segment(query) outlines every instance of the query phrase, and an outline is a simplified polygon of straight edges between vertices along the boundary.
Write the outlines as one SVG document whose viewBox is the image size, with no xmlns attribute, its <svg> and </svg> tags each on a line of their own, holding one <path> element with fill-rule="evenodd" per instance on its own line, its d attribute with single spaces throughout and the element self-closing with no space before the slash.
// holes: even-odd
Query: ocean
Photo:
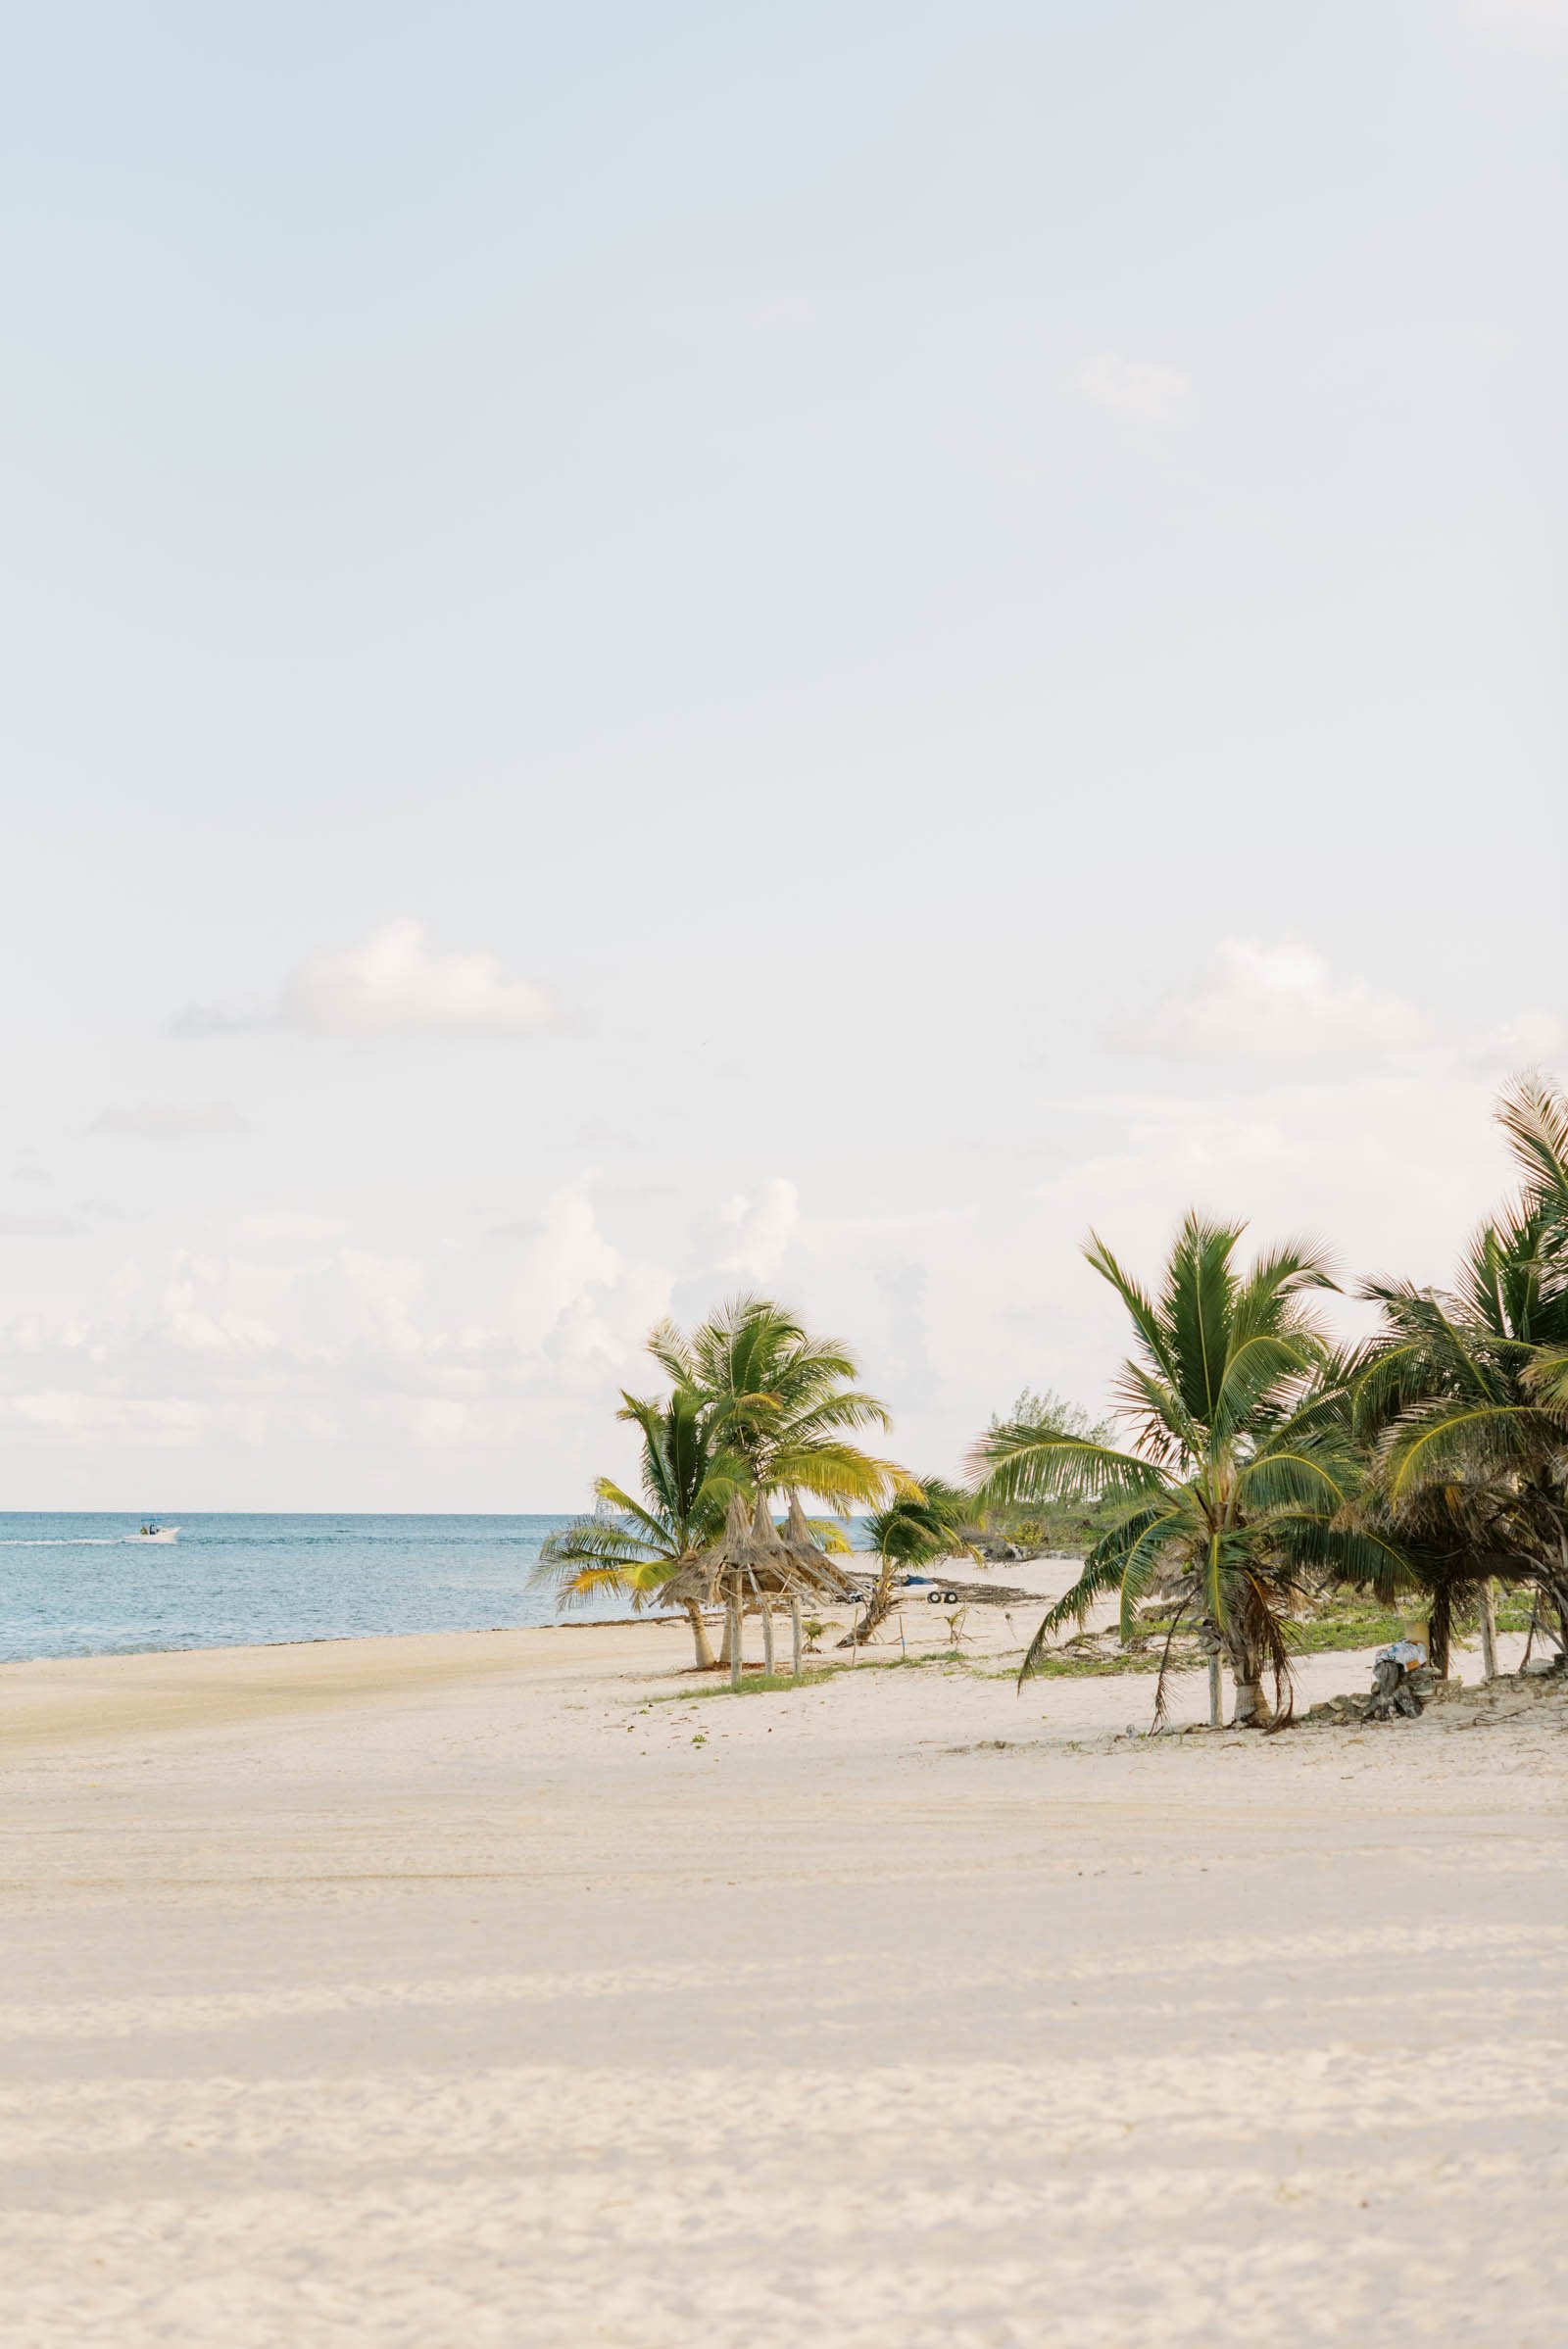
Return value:
<svg viewBox="0 0 1568 2349">
<path fill-rule="evenodd" d="M 556 1619 L 551 1594 L 527 1587 L 544 1539 L 568 1519 L 550 1515 L 490 1516 L 172 1514 L 159 1522 L 181 1528 L 172 1543 L 140 1542 L 134 1515 L 0 1515 L 0 1660 L 298 1641 L 366 1635 L 475 1630 L 544 1624 Z M 623 1601 L 583 1610 L 575 1619 L 624 1615 Z"/>
<path fill-rule="evenodd" d="M 172 1542 L 139 1541 L 134 1515 L 0 1514 L 0 1661 L 313 1640 L 347 1637 L 539 1626 L 559 1619 L 550 1590 L 529 1589 L 529 1575 L 548 1534 L 570 1521 L 565 1515 L 171 1514 L 157 1522 L 180 1528 Z M 566 1621 L 610 1620 L 630 1612 L 624 1601 L 612 1599 L 572 1611 Z"/>
</svg>

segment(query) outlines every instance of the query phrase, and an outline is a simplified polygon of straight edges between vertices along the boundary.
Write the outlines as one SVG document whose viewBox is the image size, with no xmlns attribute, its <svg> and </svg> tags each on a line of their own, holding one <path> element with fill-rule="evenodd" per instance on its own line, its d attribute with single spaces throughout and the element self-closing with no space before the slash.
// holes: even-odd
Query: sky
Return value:
<svg viewBox="0 0 1568 2349">
<path fill-rule="evenodd" d="M 1188 1206 L 1327 1244 L 1342 1274 L 1439 1280 L 1510 1178 L 1490 1104 L 1511 1070 L 1568 1071 L 1563 874 L 1568 0 L 897 0 L 556 8 L 278 0 L 266 11 L 64 1 L 12 22 L 0 97 L 0 494 L 9 1134 L 0 1150 L 0 1497 L 11 1508 L 568 1510 L 632 1462 L 617 1393 L 654 1387 L 646 1331 L 759 1287 L 853 1345 L 912 1466 L 945 1473 L 1026 1384 L 1102 1406 L 1125 1334 L 1079 1249 L 1091 1228 L 1149 1275 Z"/>
</svg>

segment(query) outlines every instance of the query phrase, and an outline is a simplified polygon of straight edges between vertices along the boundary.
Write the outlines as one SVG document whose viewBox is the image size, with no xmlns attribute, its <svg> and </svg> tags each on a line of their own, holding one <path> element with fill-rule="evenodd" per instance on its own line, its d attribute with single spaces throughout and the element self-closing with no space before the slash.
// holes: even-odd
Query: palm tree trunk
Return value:
<svg viewBox="0 0 1568 2349">
<path fill-rule="evenodd" d="M 1263 1688 L 1264 1659 L 1262 1649 L 1250 1640 L 1234 1637 L 1227 1640 L 1228 1656 L 1235 1687 L 1235 1706 L 1232 1727 L 1266 1730 L 1273 1722 L 1273 1709 Z"/>
<path fill-rule="evenodd" d="M 1495 1584 L 1490 1576 L 1483 1584 L 1480 1601 L 1480 1627 L 1484 1681 L 1491 1682 L 1497 1677 L 1495 1602 Z"/>
<path fill-rule="evenodd" d="M 714 1669 L 715 1659 L 709 1638 L 703 1610 L 694 1599 L 685 1603 L 688 1619 L 694 1638 L 696 1670 L 705 1671 Z"/>
<path fill-rule="evenodd" d="M 867 1640 L 880 1627 L 892 1611 L 895 1593 L 894 1589 L 895 1567 L 891 1561 L 883 1560 L 862 1616 L 853 1621 L 849 1633 L 837 1644 L 842 1648 L 856 1646 Z"/>
<path fill-rule="evenodd" d="M 1449 1677 L 1452 1612 L 1451 1593 L 1446 1586 L 1433 1590 L 1428 1619 L 1428 1649 L 1431 1668 L 1438 1678 L 1446 1680 Z"/>
<path fill-rule="evenodd" d="M 771 1679 L 773 1675 L 774 1659 L 771 1605 L 765 1597 L 762 1602 L 763 1669 L 765 1678 Z"/>
</svg>

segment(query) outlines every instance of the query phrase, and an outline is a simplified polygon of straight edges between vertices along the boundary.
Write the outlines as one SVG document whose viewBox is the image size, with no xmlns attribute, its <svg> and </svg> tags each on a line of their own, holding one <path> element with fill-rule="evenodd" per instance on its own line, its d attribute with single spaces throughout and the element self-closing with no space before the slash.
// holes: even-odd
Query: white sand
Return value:
<svg viewBox="0 0 1568 2349">
<path fill-rule="evenodd" d="M 1425 1721 L 1364 1732 L 1109 1741 L 1149 1712 L 1147 1678 L 1012 1685 L 932 1666 L 743 1699 L 692 1699 L 684 1631 L 635 1627 L 21 1666 L 0 1672 L 6 1885 L 0 2330 L 7 2349 L 513 2349 L 598 2342 L 627 2349 L 996 2349 L 994 2345 L 1407 2340 L 1546 2349 L 1563 2339 L 1561 2216 L 1568 2179 L 1562 1711 L 1467 1733 Z M 1315 1658 L 1303 1697 L 1366 1683 L 1364 1658 Z M 935 1639 L 937 1610 L 909 1607 L 909 1631 Z"/>
</svg>

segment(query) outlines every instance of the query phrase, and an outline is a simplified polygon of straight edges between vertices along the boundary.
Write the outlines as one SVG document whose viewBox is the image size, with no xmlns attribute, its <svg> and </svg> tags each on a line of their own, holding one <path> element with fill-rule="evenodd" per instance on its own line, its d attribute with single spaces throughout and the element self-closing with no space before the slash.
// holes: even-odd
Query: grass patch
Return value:
<svg viewBox="0 0 1568 2349">
<path fill-rule="evenodd" d="M 922 1669 L 935 1665 L 961 1665 L 970 1668 L 960 1650 L 950 1649 L 906 1656 L 873 1657 L 862 1654 L 858 1665 L 846 1661 L 814 1664 L 798 1679 L 788 1673 L 766 1674 L 748 1667 L 738 1688 L 732 1686 L 727 1676 L 714 1676 L 703 1685 L 644 1700 L 650 1704 L 672 1704 L 773 1693 L 804 1688 L 850 1674 Z"/>
</svg>

